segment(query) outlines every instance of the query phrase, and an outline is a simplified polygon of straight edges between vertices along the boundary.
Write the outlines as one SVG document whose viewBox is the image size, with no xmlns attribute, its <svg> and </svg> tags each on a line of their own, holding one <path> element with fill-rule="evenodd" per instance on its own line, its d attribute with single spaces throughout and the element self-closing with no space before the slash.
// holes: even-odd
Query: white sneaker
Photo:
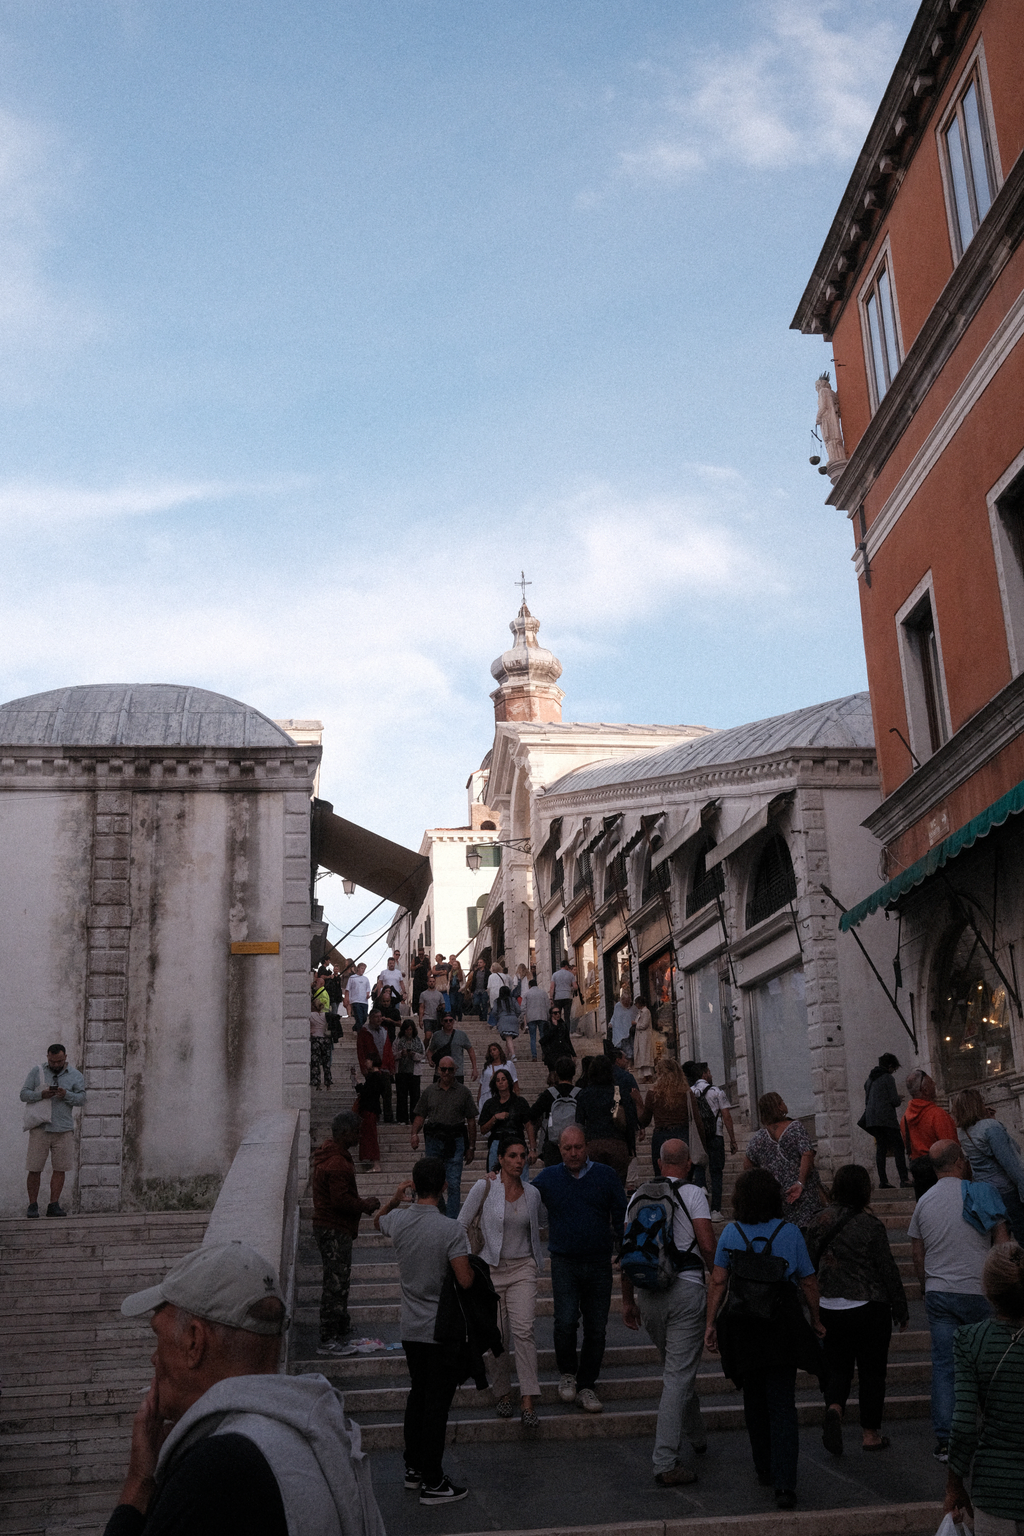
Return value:
<svg viewBox="0 0 1024 1536">
<path fill-rule="evenodd" d="M 561 1402 L 571 1403 L 577 1399 L 577 1389 L 575 1379 L 572 1374 L 563 1374 L 558 1384 L 558 1395 Z"/>
<path fill-rule="evenodd" d="M 723 1213 L 719 1210 L 712 1210 L 709 1217 L 714 1221 L 721 1221 L 725 1219 Z"/>
<path fill-rule="evenodd" d="M 583 1389 L 578 1392 L 576 1399 L 577 1404 L 580 1408 L 589 1413 L 599 1413 L 603 1411 L 603 1406 L 593 1389 Z"/>
</svg>

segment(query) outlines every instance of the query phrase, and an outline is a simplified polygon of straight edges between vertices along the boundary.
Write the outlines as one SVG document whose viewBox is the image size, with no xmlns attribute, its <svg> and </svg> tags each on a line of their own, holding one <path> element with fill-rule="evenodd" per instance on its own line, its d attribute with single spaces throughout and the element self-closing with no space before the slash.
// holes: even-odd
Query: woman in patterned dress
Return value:
<svg viewBox="0 0 1024 1536">
<path fill-rule="evenodd" d="M 759 1097 L 758 1106 L 761 1127 L 749 1141 L 744 1160 L 744 1169 L 762 1168 L 772 1174 L 782 1188 L 785 1217 L 804 1231 L 822 1208 L 820 1180 L 814 1168 L 815 1150 L 801 1121 L 790 1118 L 786 1104 L 779 1094 L 769 1093 Z"/>
</svg>

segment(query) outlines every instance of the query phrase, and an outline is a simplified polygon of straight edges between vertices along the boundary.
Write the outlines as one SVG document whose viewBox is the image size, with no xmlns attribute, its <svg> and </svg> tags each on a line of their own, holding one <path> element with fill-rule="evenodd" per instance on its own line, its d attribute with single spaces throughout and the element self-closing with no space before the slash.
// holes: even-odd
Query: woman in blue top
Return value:
<svg viewBox="0 0 1024 1536">
<path fill-rule="evenodd" d="M 774 1487 L 778 1508 L 793 1509 L 799 1444 L 795 1398 L 795 1380 L 805 1325 L 796 1288 L 798 1284 L 806 1301 L 814 1334 L 823 1337 L 814 1267 L 800 1229 L 783 1217 L 783 1193 L 777 1180 L 764 1169 L 752 1169 L 737 1178 L 733 1199 L 735 1218 L 720 1235 L 708 1291 L 705 1345 L 711 1352 L 719 1352 L 717 1320 L 726 1292 L 733 1255 L 751 1248 L 786 1262 L 786 1281 L 792 1282 L 792 1295 L 782 1295 L 783 1307 L 770 1322 L 752 1318 L 723 1318 L 723 1369 L 743 1390 L 745 1421 L 759 1483 Z"/>
<path fill-rule="evenodd" d="M 997 1120 L 978 1089 L 970 1088 L 956 1093 L 950 1101 L 950 1109 L 957 1127 L 960 1146 L 969 1162 L 974 1181 L 992 1185 L 1002 1198 L 1011 1232 L 1018 1244 L 1024 1244 L 1024 1170 L 1019 1149 L 1002 1124 Z"/>
</svg>

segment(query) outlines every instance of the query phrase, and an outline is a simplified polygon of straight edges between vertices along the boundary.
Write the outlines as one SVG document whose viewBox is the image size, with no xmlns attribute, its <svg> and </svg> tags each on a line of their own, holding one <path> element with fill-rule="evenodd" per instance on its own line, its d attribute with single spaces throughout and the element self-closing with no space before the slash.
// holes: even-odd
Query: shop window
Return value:
<svg viewBox="0 0 1024 1536">
<path fill-rule="evenodd" d="M 990 207 L 998 187 L 998 179 L 991 120 L 983 71 L 983 61 L 979 55 L 972 62 L 962 84 L 939 128 L 938 133 L 951 236 L 955 259 L 959 259 L 973 238 Z"/>
<path fill-rule="evenodd" d="M 803 967 L 795 967 L 749 990 L 754 1028 L 757 1098 L 769 1092 L 780 1093 L 792 1118 L 806 1118 L 814 1115 L 816 1107 L 812 1083 Z"/>
<path fill-rule="evenodd" d="M 716 845 L 715 840 L 709 836 L 704 842 L 697 855 L 692 872 L 686 906 L 686 917 L 692 916 L 725 891 L 724 870 L 721 864 L 714 866 L 708 871 L 706 861 L 707 856 Z"/>
<path fill-rule="evenodd" d="M 577 855 L 575 863 L 573 891 L 574 896 L 592 888 L 592 873 L 591 858 L 589 852 L 584 849 Z"/>
<path fill-rule="evenodd" d="M 877 409 L 888 390 L 902 360 L 898 311 L 892 277 L 891 257 L 887 241 L 882 256 L 861 293 L 860 307 L 873 409 Z"/>
<path fill-rule="evenodd" d="M 754 873 L 751 897 L 746 906 L 746 928 L 751 928 L 795 899 L 797 893 L 796 880 L 788 847 L 780 833 L 774 833 L 763 846 Z"/>
<path fill-rule="evenodd" d="M 597 1012 L 599 1001 L 598 956 L 595 935 L 591 933 L 576 944 L 577 978 L 584 1012 Z"/>
<path fill-rule="evenodd" d="M 652 839 L 645 858 L 641 900 L 642 905 L 669 889 L 670 878 L 669 859 L 664 861 L 653 870 L 651 866 L 653 858 L 662 845 L 663 839 L 656 834 Z"/>
<path fill-rule="evenodd" d="M 605 996 L 606 1018 L 610 1019 L 623 987 L 627 987 L 632 997 L 632 972 L 630 947 L 628 939 L 604 954 L 605 980 Z"/>
<path fill-rule="evenodd" d="M 897 622 L 911 747 L 918 761 L 924 763 L 948 740 L 949 732 L 940 648 L 929 574 L 897 615 Z"/>
<path fill-rule="evenodd" d="M 712 1083 L 726 1090 L 732 1102 L 736 1102 L 737 1088 L 735 1037 L 735 1019 L 728 968 L 719 958 L 689 974 L 691 1017 L 693 1025 L 693 1059 L 707 1062 Z"/>
<path fill-rule="evenodd" d="M 675 1039 L 675 963 L 672 949 L 666 949 L 646 962 L 642 969 L 641 992 L 650 1009 L 654 1026 L 660 1033 L 671 1039 Z"/>
<path fill-rule="evenodd" d="M 1005 989 L 980 946 L 972 929 L 968 925 L 952 936 L 940 952 L 936 970 L 933 1018 L 938 1038 L 943 1088 L 950 1093 L 972 1083 L 1015 1071 L 1015 1066 L 1008 996 Z"/>
</svg>

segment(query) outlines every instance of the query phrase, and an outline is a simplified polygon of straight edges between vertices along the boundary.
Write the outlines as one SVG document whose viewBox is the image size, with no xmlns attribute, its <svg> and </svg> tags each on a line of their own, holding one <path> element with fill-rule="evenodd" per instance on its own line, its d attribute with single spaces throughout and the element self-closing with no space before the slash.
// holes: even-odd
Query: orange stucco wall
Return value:
<svg viewBox="0 0 1024 1536">
<path fill-rule="evenodd" d="M 954 732 L 1011 681 L 1011 669 L 985 495 L 1024 447 L 1024 345 L 1018 345 L 986 388 L 871 561 L 871 585 L 859 582 L 865 645 L 883 796 L 889 796 L 913 771 L 909 754 L 890 728 L 909 734 L 895 615 L 930 570 L 951 724 Z M 983 42 L 999 162 L 1004 178 L 1024 147 L 1024 93 L 1020 85 L 1024 52 L 1024 0 L 988 0 L 936 105 L 833 335 L 846 452 L 852 453 L 870 421 L 867 369 L 857 297 L 884 241 L 888 238 L 904 351 L 908 352 L 951 276 L 954 265 L 935 127 L 961 83 L 979 36 Z M 1024 286 L 1024 247 L 1017 248 L 864 498 L 864 517 L 870 528 Z M 942 803 L 953 831 L 1024 777 L 1024 749 L 1016 743 Z M 928 850 L 927 817 L 890 850 L 892 868 L 904 867 Z"/>
</svg>

